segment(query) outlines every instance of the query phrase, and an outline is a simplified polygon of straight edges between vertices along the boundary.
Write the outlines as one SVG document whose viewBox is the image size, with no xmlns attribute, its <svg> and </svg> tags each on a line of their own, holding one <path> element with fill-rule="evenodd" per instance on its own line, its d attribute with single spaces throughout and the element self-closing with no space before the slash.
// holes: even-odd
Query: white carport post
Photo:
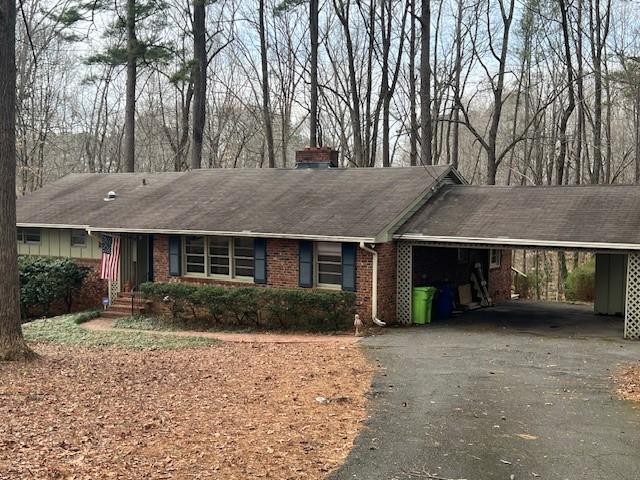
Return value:
<svg viewBox="0 0 640 480">
<path fill-rule="evenodd" d="M 397 321 L 401 324 L 411 324 L 412 275 L 412 243 L 400 240 L 397 245 Z"/>
<path fill-rule="evenodd" d="M 629 253 L 628 256 L 625 307 L 625 317 L 624 338 L 629 339 L 640 339 L 640 253 Z"/>
</svg>

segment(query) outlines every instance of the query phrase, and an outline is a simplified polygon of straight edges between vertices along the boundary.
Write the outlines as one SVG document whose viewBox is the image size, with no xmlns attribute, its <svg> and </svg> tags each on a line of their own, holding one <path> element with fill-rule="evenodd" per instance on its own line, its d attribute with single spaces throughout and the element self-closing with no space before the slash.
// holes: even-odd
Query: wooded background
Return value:
<svg viewBox="0 0 640 480">
<path fill-rule="evenodd" d="M 80 2 L 68 0 L 26 0 L 19 5 L 17 27 L 17 134 L 19 194 L 24 194 L 70 172 L 166 171 L 200 167 L 292 167 L 294 151 L 311 143 L 339 148 L 341 165 L 353 167 L 443 163 L 456 165 L 471 183 L 526 184 L 638 183 L 640 172 L 640 3 L 626 0 L 369 0 L 211 0 L 128 0 Z M 317 99 L 312 93 L 317 74 Z"/>
</svg>

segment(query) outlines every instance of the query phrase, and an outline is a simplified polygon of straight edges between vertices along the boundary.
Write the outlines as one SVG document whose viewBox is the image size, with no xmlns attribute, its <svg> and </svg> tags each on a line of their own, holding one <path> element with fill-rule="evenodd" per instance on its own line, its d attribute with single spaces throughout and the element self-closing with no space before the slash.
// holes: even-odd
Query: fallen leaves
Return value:
<svg viewBox="0 0 640 480">
<path fill-rule="evenodd" d="M 613 378 L 616 384 L 616 389 L 619 396 L 625 399 L 640 402 L 640 364 L 637 364 L 625 367 L 616 373 Z"/>
<path fill-rule="evenodd" d="M 0 364 L 0 478 L 200 478 L 243 479 L 251 478 L 308 479 L 324 478 L 344 460 L 366 415 L 364 395 L 370 384 L 373 371 L 357 348 L 323 344 L 223 344 L 199 349 L 138 351 L 110 348 L 95 349 L 40 343 L 35 348 L 43 358 L 31 364 Z M 329 401 L 322 403 L 315 401 L 320 395 Z"/>
</svg>

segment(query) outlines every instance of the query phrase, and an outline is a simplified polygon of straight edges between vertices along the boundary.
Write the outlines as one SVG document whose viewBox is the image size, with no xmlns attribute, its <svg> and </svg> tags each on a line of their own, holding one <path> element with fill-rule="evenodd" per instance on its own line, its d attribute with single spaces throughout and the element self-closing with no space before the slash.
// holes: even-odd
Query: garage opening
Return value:
<svg viewBox="0 0 640 480">
<path fill-rule="evenodd" d="M 495 318 L 504 323 L 509 315 L 518 313 L 524 323 L 539 319 L 550 328 L 559 328 L 568 325 L 578 326 L 577 319 L 582 317 L 584 328 L 592 330 L 600 322 L 606 322 L 607 328 L 622 331 L 626 305 L 628 255 L 622 253 L 600 252 L 580 252 L 584 257 L 593 261 L 595 268 L 592 303 L 573 304 L 558 302 L 533 301 L 529 299 L 519 299 L 514 285 L 524 273 L 514 267 L 512 250 L 504 248 L 480 248 L 473 245 L 444 246 L 413 242 L 407 246 L 399 247 L 398 266 L 398 315 L 402 319 L 402 259 L 408 257 L 409 262 L 405 261 L 407 273 L 405 289 L 410 294 L 404 298 L 411 300 L 408 310 L 411 323 L 415 323 L 416 305 L 414 301 L 414 288 L 433 287 L 438 290 L 432 303 L 431 322 L 437 322 L 452 319 L 493 321 L 491 311 L 495 310 Z M 501 308 L 488 310 L 486 314 L 477 313 L 485 307 L 499 306 Z M 572 253 L 566 253 L 567 257 L 572 258 Z M 530 315 L 523 314 L 529 309 Z"/>
<path fill-rule="evenodd" d="M 411 278 L 412 298 L 416 289 L 420 290 L 424 287 L 431 287 L 435 288 L 430 321 L 446 319 L 460 312 L 474 310 L 507 300 L 511 298 L 511 253 L 497 249 L 463 248 L 453 248 L 415 245 L 412 250 Z M 418 314 L 415 303 L 411 313 L 414 323 Z M 423 323 L 418 319 L 418 323 Z"/>
</svg>

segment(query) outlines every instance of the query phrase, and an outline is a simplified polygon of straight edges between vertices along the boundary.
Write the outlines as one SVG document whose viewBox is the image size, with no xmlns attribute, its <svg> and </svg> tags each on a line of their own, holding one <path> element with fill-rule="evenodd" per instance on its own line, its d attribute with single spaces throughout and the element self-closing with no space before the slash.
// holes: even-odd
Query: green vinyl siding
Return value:
<svg viewBox="0 0 640 480">
<path fill-rule="evenodd" d="M 99 242 L 99 236 L 91 236 L 87 235 L 85 246 L 71 246 L 71 229 L 48 229 L 42 228 L 40 231 L 40 243 L 28 243 L 18 241 L 18 255 L 30 255 L 60 257 L 66 257 L 86 259 L 100 259 L 101 253 Z"/>
</svg>

